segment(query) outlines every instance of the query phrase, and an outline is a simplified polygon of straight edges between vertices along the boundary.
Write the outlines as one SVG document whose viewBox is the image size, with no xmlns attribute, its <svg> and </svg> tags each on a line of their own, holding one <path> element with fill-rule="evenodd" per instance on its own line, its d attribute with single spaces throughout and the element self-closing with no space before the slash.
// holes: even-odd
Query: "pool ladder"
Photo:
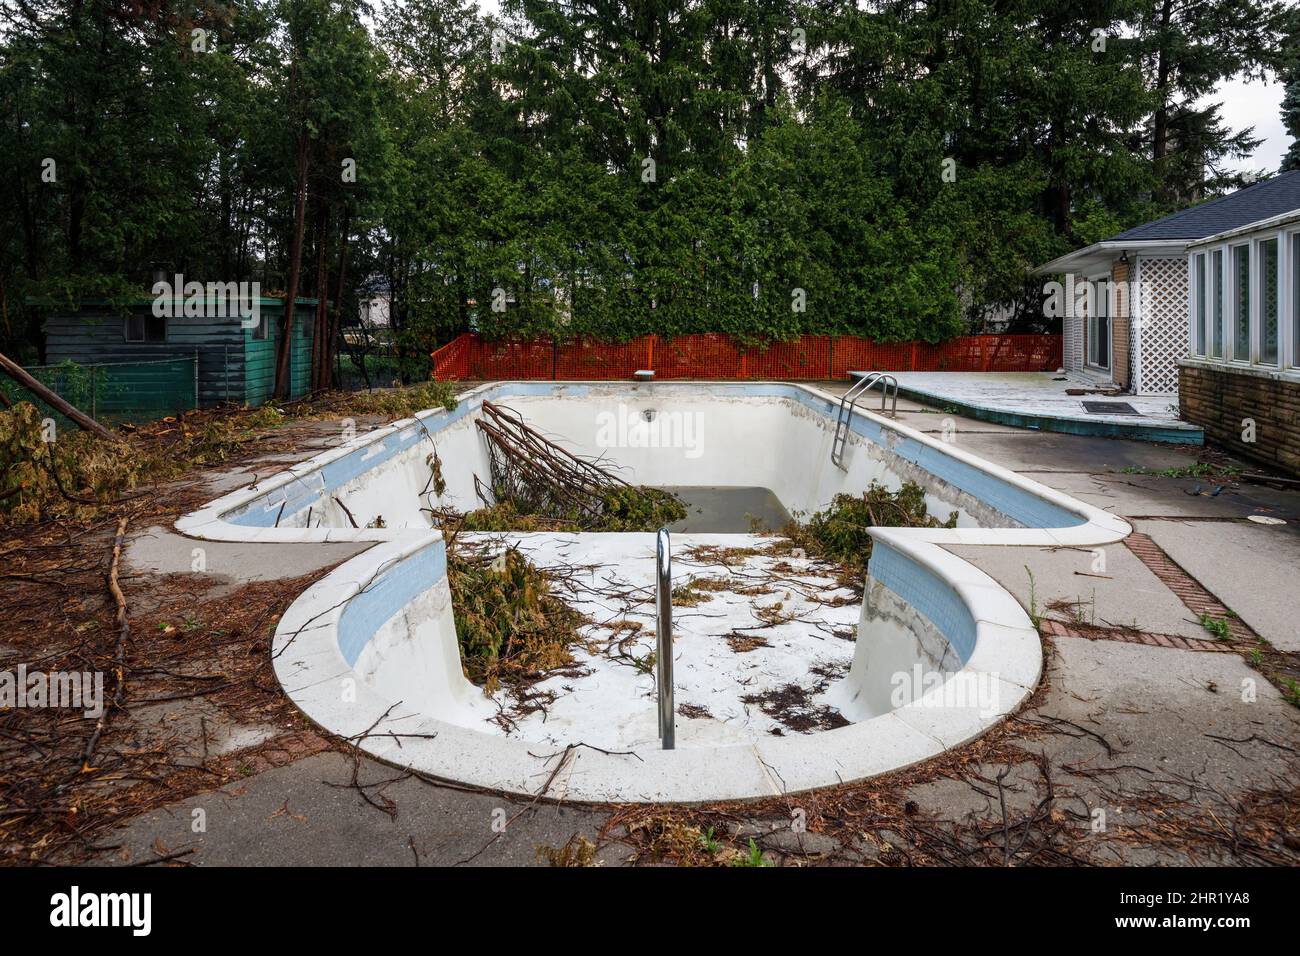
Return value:
<svg viewBox="0 0 1300 956">
<path fill-rule="evenodd" d="M 890 416 L 895 418 L 898 393 L 898 381 L 895 376 L 884 372 L 873 372 L 860 378 L 841 398 L 831 453 L 831 461 L 842 470 L 847 471 L 843 461 L 850 423 L 858 398 L 879 381 L 881 387 L 881 413 L 884 413 L 886 400 L 890 395 L 890 384 L 893 388 Z"/>
<path fill-rule="evenodd" d="M 659 736 L 664 750 L 675 749 L 675 733 L 673 683 L 673 668 L 670 537 L 668 529 L 658 530 L 656 565 L 657 653 L 656 659 Z"/>
</svg>

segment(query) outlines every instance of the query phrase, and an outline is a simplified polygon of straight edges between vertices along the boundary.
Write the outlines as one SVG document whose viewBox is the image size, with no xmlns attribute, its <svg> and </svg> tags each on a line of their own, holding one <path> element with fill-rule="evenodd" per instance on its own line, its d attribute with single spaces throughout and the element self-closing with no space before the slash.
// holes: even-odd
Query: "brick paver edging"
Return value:
<svg viewBox="0 0 1300 956">
<path fill-rule="evenodd" d="M 1163 583 L 1172 590 L 1184 605 L 1197 616 L 1206 615 L 1225 622 L 1230 636 L 1225 640 L 1209 638 L 1189 638 L 1176 635 L 1150 633 L 1129 628 L 1111 628 L 1044 618 L 1039 621 L 1039 629 L 1044 635 L 1115 641 L 1188 650 L 1215 652 L 1231 652 L 1239 650 L 1239 642 L 1257 644 L 1260 640 L 1252 630 L 1166 554 L 1149 535 L 1134 531 L 1125 540 L 1126 547 Z"/>
<path fill-rule="evenodd" d="M 1230 652 L 1236 649 L 1227 642 L 1210 639 L 1186 638 L 1176 635 L 1157 634 L 1127 629 L 1077 625 L 1045 618 L 1040 620 L 1040 633 L 1052 636 L 1074 637 L 1092 640 L 1107 640 L 1188 650 L 1216 652 Z"/>
<path fill-rule="evenodd" d="M 1236 616 L 1196 580 L 1169 557 L 1149 535 L 1135 531 L 1125 539 L 1125 543 L 1131 552 L 1167 586 L 1176 594 L 1186 607 L 1198 616 L 1206 615 L 1226 622 L 1231 640 L 1257 643 L 1260 639 L 1253 630 Z"/>
</svg>

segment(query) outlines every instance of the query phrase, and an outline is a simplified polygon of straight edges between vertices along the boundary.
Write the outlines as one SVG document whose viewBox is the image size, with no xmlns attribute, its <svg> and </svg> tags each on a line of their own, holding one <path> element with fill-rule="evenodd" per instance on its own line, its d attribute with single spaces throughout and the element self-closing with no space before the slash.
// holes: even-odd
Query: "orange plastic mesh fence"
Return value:
<svg viewBox="0 0 1300 956">
<path fill-rule="evenodd" d="M 909 342 L 881 343 L 860 337 L 804 335 L 792 341 L 747 347 L 724 334 L 702 334 L 673 337 L 645 336 L 620 344 L 582 340 L 556 342 L 548 339 L 487 341 L 475 333 L 464 333 L 433 353 L 433 377 L 442 380 L 541 379 L 570 380 L 620 380 L 632 378 L 638 370 L 653 370 L 656 379 L 774 379 L 819 381 L 848 378 L 849 371 L 1054 371 L 1062 365 L 1061 335 L 987 335 L 959 337 L 942 343 Z"/>
</svg>

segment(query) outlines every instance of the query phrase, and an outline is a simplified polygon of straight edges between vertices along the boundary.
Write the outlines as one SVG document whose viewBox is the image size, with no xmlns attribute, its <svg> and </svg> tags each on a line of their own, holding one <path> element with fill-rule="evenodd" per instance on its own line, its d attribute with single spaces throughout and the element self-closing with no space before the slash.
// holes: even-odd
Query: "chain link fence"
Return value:
<svg viewBox="0 0 1300 956">
<path fill-rule="evenodd" d="M 27 371 L 37 380 L 84 413 L 106 425 L 129 421 L 149 421 L 195 408 L 198 404 L 197 356 L 192 357 L 134 362 L 84 364 L 69 362 L 53 365 L 26 367 Z M 59 419 L 63 418 L 29 391 L 8 378 L 0 377 L 0 389 L 11 402 L 30 401 L 45 414 Z"/>
</svg>

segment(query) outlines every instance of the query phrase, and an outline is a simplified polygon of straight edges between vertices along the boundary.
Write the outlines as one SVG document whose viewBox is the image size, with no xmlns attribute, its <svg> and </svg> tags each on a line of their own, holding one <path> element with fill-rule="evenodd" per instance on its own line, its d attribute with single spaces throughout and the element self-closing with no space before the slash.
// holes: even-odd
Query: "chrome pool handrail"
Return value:
<svg viewBox="0 0 1300 956">
<path fill-rule="evenodd" d="M 890 384 L 893 384 L 892 401 L 890 412 L 891 417 L 896 417 L 897 401 L 899 384 L 895 376 L 885 372 L 877 371 L 862 376 L 841 398 L 831 452 L 831 461 L 843 470 L 843 454 L 847 441 L 849 424 L 858 398 L 879 380 L 882 388 L 881 405 L 881 413 L 884 414 L 886 400 L 890 397 Z"/>
<path fill-rule="evenodd" d="M 657 532 L 656 583 L 657 635 L 657 688 L 659 733 L 663 749 L 674 749 L 675 743 L 672 650 L 671 560 L 670 549 L 670 534 L 664 527 Z"/>
</svg>

